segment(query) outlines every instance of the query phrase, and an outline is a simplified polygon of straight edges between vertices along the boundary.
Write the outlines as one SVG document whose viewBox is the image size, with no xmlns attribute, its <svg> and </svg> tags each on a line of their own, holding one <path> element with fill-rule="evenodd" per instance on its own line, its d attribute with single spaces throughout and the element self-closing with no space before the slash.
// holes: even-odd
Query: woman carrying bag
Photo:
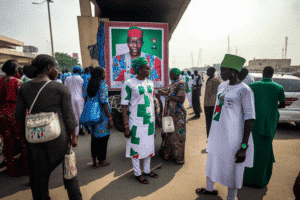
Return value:
<svg viewBox="0 0 300 200">
<path fill-rule="evenodd" d="M 32 80 L 21 86 L 18 93 L 15 114 L 15 121 L 22 121 L 25 127 L 26 122 L 26 138 L 28 142 L 29 152 L 29 164 L 30 184 L 32 192 L 33 200 L 44 200 L 51 199 L 49 195 L 49 181 L 51 173 L 56 167 L 62 163 L 68 151 L 70 143 L 73 147 L 77 147 L 77 138 L 75 134 L 75 129 L 78 125 L 73 112 L 72 111 L 71 96 L 66 86 L 55 81 L 53 81 L 58 75 L 58 70 L 59 66 L 57 61 L 52 56 L 40 54 L 36 57 L 28 68 L 26 76 L 33 79 Z M 58 124 L 54 127 L 59 129 L 57 137 L 48 141 L 40 142 L 37 140 L 43 141 L 48 133 L 41 131 L 40 127 L 31 132 L 31 136 L 29 139 L 28 124 L 28 120 L 25 121 L 25 112 L 28 108 L 30 114 L 26 117 L 43 113 L 53 113 L 58 119 Z M 76 176 L 64 183 L 68 193 L 69 199 L 81 200 L 82 198 L 77 177 Z"/>
<path fill-rule="evenodd" d="M 175 129 L 173 132 L 165 133 L 162 134 L 163 138 L 162 145 L 159 152 L 165 160 L 169 160 L 169 159 L 173 160 L 175 164 L 184 164 L 185 141 L 186 139 L 186 111 L 183 105 L 185 100 L 186 88 L 185 82 L 178 79 L 181 73 L 179 69 L 173 67 L 170 72 L 171 85 L 165 89 L 158 90 L 159 94 L 166 96 L 166 105 L 164 109 L 164 117 L 171 116 L 173 120 Z"/>
<path fill-rule="evenodd" d="M 100 105 L 100 120 L 97 124 L 93 126 L 88 126 L 91 131 L 91 151 L 93 162 L 93 168 L 96 169 L 97 167 L 108 166 L 110 163 L 106 159 L 107 149 L 107 145 L 110 134 L 110 130 L 113 126 L 113 121 L 111 115 L 111 111 L 108 100 L 108 87 L 105 81 L 105 75 L 103 67 L 95 67 L 91 73 L 91 77 L 88 84 L 87 90 L 87 94 L 88 98 L 94 97 Z M 98 165 L 96 159 L 98 159 Z"/>
</svg>

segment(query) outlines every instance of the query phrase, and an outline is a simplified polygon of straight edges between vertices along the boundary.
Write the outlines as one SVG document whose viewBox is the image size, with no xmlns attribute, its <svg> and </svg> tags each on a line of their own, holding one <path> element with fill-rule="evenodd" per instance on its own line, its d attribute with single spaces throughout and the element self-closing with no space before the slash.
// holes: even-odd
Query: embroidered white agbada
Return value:
<svg viewBox="0 0 300 200">
<path fill-rule="evenodd" d="M 154 100 L 154 91 L 153 82 L 147 79 L 145 80 L 138 80 L 137 78 L 133 78 L 128 80 L 123 84 L 121 94 L 122 99 L 121 102 L 122 105 L 128 105 L 128 119 L 129 127 L 131 131 L 131 137 L 126 139 L 126 158 L 134 158 L 141 159 L 154 156 L 154 135 L 155 123 Z"/>
<path fill-rule="evenodd" d="M 80 75 L 75 73 L 75 74 L 66 78 L 64 83 L 67 87 L 69 90 L 71 94 L 71 99 L 74 115 L 75 113 L 75 117 L 79 125 L 79 120 L 84 107 L 85 102 L 83 97 L 82 94 L 83 80 L 80 76 Z M 79 126 L 77 126 L 75 130 L 76 135 L 78 135 L 79 131 Z"/>
<path fill-rule="evenodd" d="M 217 182 L 229 188 L 242 188 L 243 175 L 245 166 L 248 167 L 253 167 L 254 148 L 252 136 L 251 132 L 248 143 L 248 148 L 246 151 L 246 158 L 244 163 L 235 163 L 235 155 L 241 147 L 244 131 L 244 121 L 250 119 L 255 119 L 254 95 L 250 87 L 243 83 L 231 86 L 228 81 L 219 85 L 218 90 L 214 114 L 210 131 L 206 151 L 208 152 L 206 166 L 206 174 L 213 182 Z M 223 101 L 223 97 L 225 93 L 225 97 Z"/>
</svg>

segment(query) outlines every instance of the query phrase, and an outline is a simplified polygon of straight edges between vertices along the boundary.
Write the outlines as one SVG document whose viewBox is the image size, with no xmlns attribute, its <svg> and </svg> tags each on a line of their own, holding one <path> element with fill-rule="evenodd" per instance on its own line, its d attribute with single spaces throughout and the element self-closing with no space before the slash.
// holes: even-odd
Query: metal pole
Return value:
<svg viewBox="0 0 300 200">
<path fill-rule="evenodd" d="M 52 56 L 54 57 L 55 56 L 54 53 L 53 40 L 52 33 L 51 18 L 50 11 L 50 7 L 49 2 L 52 0 L 47 0 L 48 12 L 49 20 L 50 34 L 51 42 Z"/>
</svg>

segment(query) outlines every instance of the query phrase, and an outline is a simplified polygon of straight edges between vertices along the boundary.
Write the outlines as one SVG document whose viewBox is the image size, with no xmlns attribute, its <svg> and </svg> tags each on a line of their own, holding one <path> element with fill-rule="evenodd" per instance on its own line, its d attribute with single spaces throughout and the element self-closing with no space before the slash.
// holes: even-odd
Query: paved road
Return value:
<svg viewBox="0 0 300 200">
<path fill-rule="evenodd" d="M 117 200 L 138 199 L 142 198 L 151 199 L 196 199 L 203 200 L 207 199 L 218 200 L 225 200 L 227 195 L 227 188 L 217 183 L 214 185 L 219 191 L 219 196 L 215 197 L 205 196 L 198 197 L 195 193 L 195 188 L 205 186 L 205 174 L 206 154 L 204 152 L 206 145 L 206 137 L 204 115 L 202 112 L 200 120 L 189 122 L 187 128 L 186 155 L 186 163 L 183 165 L 176 165 L 171 162 L 166 162 L 157 155 L 152 159 L 151 166 L 161 177 L 157 179 L 148 179 L 151 184 L 147 185 L 139 184 L 134 178 L 130 159 L 125 159 L 125 144 L 123 134 L 113 129 L 108 144 L 108 153 L 107 158 L 111 165 L 103 168 L 93 169 L 90 148 L 90 135 L 86 135 L 80 138 L 79 145 L 76 150 L 78 173 L 83 198 L 96 200 L 100 199 Z M 252 189 L 244 186 L 238 193 L 238 200 L 294 200 L 292 189 L 293 184 L 300 169 L 300 130 L 291 124 L 280 124 L 277 129 L 274 141 L 274 148 L 276 163 L 274 163 L 273 175 L 268 186 L 262 189 Z M 29 177 L 11 178 L 4 171 L 0 173 L 0 199 L 20 199 L 22 200 L 31 199 L 31 193 L 29 188 L 23 185 L 29 181 Z M 50 180 L 50 196 L 54 199 L 67 199 L 67 193 L 63 187 L 61 165 L 52 174 Z M 159 134 L 156 140 L 156 153 L 161 142 L 161 138 Z M 187 109 L 188 113 L 192 113 L 191 109 Z"/>
</svg>

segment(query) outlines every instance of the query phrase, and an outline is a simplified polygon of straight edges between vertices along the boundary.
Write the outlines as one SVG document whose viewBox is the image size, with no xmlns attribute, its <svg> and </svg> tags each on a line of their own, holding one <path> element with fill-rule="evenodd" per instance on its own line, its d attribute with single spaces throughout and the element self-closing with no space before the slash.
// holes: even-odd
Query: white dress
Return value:
<svg viewBox="0 0 300 200">
<path fill-rule="evenodd" d="M 65 79 L 65 84 L 69 90 L 71 94 L 71 100 L 74 114 L 77 121 L 79 124 L 79 120 L 82 112 L 83 111 L 85 102 L 83 97 L 82 94 L 83 80 L 80 76 L 79 74 L 73 74 L 75 75 L 70 76 Z M 77 126 L 75 130 L 76 135 L 78 135 L 79 131 L 79 126 Z"/>
<path fill-rule="evenodd" d="M 244 169 L 246 167 L 253 167 L 254 148 L 252 136 L 251 132 L 248 143 L 248 148 L 246 151 L 246 158 L 244 163 L 235 163 L 235 155 L 241 147 L 244 131 L 244 121 L 250 119 L 255 119 L 255 115 L 254 96 L 252 90 L 244 82 L 233 86 L 229 85 L 229 82 L 223 82 L 218 88 L 217 99 L 214 114 L 210 131 L 206 150 L 208 153 L 206 167 L 206 174 L 213 182 L 217 182 L 229 188 L 241 188 L 243 179 Z M 222 97 L 225 92 L 224 102 L 222 101 Z"/>
<path fill-rule="evenodd" d="M 154 156 L 154 134 L 155 124 L 154 101 L 154 91 L 153 82 L 147 79 L 145 80 L 138 80 L 137 78 L 133 78 L 128 80 L 123 84 L 121 94 L 122 99 L 121 102 L 122 105 L 128 105 L 129 125 L 131 132 L 131 137 L 126 139 L 126 158 L 132 158 L 141 159 Z"/>
</svg>

